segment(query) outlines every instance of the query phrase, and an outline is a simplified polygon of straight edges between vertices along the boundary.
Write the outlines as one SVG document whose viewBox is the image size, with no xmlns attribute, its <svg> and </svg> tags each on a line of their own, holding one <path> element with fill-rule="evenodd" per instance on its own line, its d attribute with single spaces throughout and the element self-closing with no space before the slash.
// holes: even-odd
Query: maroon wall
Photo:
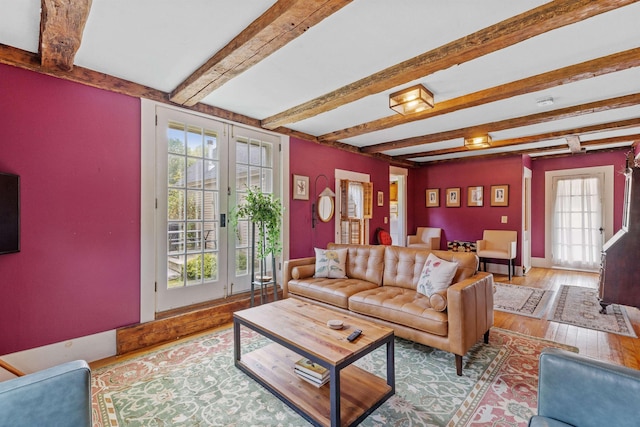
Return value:
<svg viewBox="0 0 640 427">
<path fill-rule="evenodd" d="M 0 64 L 0 112 L 2 132 L 0 136 L 0 171 L 18 174 L 21 178 L 21 252 L 0 256 L 0 355 L 116 328 L 139 321 L 140 286 L 140 100 Z"/>
<path fill-rule="evenodd" d="M 473 160 L 429 165 L 416 170 L 409 170 L 408 187 L 409 200 L 408 211 L 408 231 L 411 235 L 418 226 L 442 227 L 441 249 L 446 249 L 447 241 L 459 240 L 466 241 L 475 241 L 482 238 L 483 229 L 516 230 L 520 239 L 522 205 L 522 186 L 523 164 L 520 155 L 487 160 Z M 509 205 L 505 207 L 490 207 L 490 185 L 505 185 L 509 185 Z M 467 206 L 467 191 L 470 186 L 484 186 L 484 202 L 482 207 Z M 445 198 L 446 188 L 461 187 L 461 207 L 446 207 Z M 426 190 L 435 188 L 440 190 L 440 207 L 426 207 Z M 508 216 L 508 224 L 501 223 L 501 216 Z M 519 253 L 516 262 L 520 261 Z"/>
<path fill-rule="evenodd" d="M 532 179 L 531 183 L 532 203 L 531 225 L 532 237 L 532 257 L 545 258 L 545 222 L 551 219 L 545 217 L 545 173 L 549 171 L 591 167 L 613 165 L 614 169 L 614 233 L 621 228 L 622 220 L 622 211 L 624 192 L 624 175 L 618 172 L 624 169 L 626 157 L 629 147 L 611 152 L 590 153 L 578 155 L 553 158 L 541 158 L 532 160 Z"/>
<path fill-rule="evenodd" d="M 344 151 L 295 138 L 290 139 L 290 171 L 289 184 L 291 188 L 294 175 L 308 176 L 310 184 L 310 200 L 290 200 L 290 259 L 314 255 L 313 247 L 326 248 L 327 242 L 334 242 L 334 220 L 327 223 L 318 222 L 313 229 L 311 225 L 311 217 L 315 179 L 322 174 L 326 175 L 329 180 L 329 187 L 335 191 L 335 170 L 339 169 L 368 174 L 373 185 L 374 196 L 373 211 L 373 217 L 370 223 L 370 241 L 373 242 L 373 233 L 377 227 L 382 227 L 389 231 L 389 225 L 384 223 L 384 216 L 389 217 L 389 165 L 384 161 Z M 378 191 L 384 191 L 384 203 L 382 207 L 377 206 L 376 195 Z M 328 183 L 322 176 L 317 182 L 317 193 L 321 192 Z"/>
</svg>

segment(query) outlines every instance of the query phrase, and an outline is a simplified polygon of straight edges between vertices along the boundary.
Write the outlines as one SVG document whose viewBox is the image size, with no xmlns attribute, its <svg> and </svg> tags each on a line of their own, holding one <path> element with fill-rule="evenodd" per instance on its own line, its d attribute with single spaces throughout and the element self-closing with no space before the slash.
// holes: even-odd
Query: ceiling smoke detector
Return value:
<svg viewBox="0 0 640 427">
<path fill-rule="evenodd" d="M 543 98 L 536 101 L 537 106 L 539 107 L 543 107 L 553 105 L 554 101 L 553 97 L 546 97 L 548 98 Z"/>
</svg>

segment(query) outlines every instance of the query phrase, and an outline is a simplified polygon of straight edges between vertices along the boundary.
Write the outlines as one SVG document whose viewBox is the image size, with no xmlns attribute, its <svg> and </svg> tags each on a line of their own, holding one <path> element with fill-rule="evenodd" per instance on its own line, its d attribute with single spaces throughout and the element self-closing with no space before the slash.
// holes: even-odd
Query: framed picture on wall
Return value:
<svg viewBox="0 0 640 427">
<path fill-rule="evenodd" d="M 427 189 L 426 192 L 426 207 L 439 207 L 439 189 Z"/>
<path fill-rule="evenodd" d="M 293 175 L 293 199 L 298 200 L 309 200 L 309 177 L 297 175 Z"/>
<path fill-rule="evenodd" d="M 491 188 L 491 206 L 508 206 L 509 186 L 507 185 L 492 185 Z"/>
<path fill-rule="evenodd" d="M 382 191 L 378 191 L 377 194 L 377 206 L 383 206 L 384 204 L 384 194 Z"/>
<path fill-rule="evenodd" d="M 446 207 L 460 207 L 460 200 L 461 188 L 447 188 L 446 191 Z"/>
<path fill-rule="evenodd" d="M 479 207 L 483 206 L 483 186 L 474 186 L 468 188 L 468 201 L 467 206 L 474 207 Z"/>
</svg>

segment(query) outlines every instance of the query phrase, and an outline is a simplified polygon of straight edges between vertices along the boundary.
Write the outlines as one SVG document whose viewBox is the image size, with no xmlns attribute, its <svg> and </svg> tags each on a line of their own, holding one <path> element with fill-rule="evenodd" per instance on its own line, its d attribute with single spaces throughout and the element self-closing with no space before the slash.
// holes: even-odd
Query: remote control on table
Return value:
<svg viewBox="0 0 640 427">
<path fill-rule="evenodd" d="M 361 335 L 362 331 L 358 329 L 355 330 L 355 331 L 350 334 L 347 338 L 348 341 L 351 342 L 358 338 Z"/>
</svg>

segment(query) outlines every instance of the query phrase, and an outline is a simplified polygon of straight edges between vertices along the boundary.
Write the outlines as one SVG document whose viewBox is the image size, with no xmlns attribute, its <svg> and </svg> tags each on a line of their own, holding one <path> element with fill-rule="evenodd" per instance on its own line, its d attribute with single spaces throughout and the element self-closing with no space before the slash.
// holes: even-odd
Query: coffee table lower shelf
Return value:
<svg viewBox="0 0 640 427">
<path fill-rule="evenodd" d="M 237 366 L 312 423 L 317 425 L 331 426 L 331 418 L 330 385 L 326 384 L 321 387 L 316 387 L 300 378 L 294 371 L 294 364 L 302 357 L 296 353 L 276 343 L 273 343 L 241 356 L 241 360 L 236 362 Z M 393 394 L 393 390 L 384 379 L 354 365 L 350 365 L 340 370 L 340 426 L 350 426 L 361 421 L 378 407 Z"/>
</svg>

